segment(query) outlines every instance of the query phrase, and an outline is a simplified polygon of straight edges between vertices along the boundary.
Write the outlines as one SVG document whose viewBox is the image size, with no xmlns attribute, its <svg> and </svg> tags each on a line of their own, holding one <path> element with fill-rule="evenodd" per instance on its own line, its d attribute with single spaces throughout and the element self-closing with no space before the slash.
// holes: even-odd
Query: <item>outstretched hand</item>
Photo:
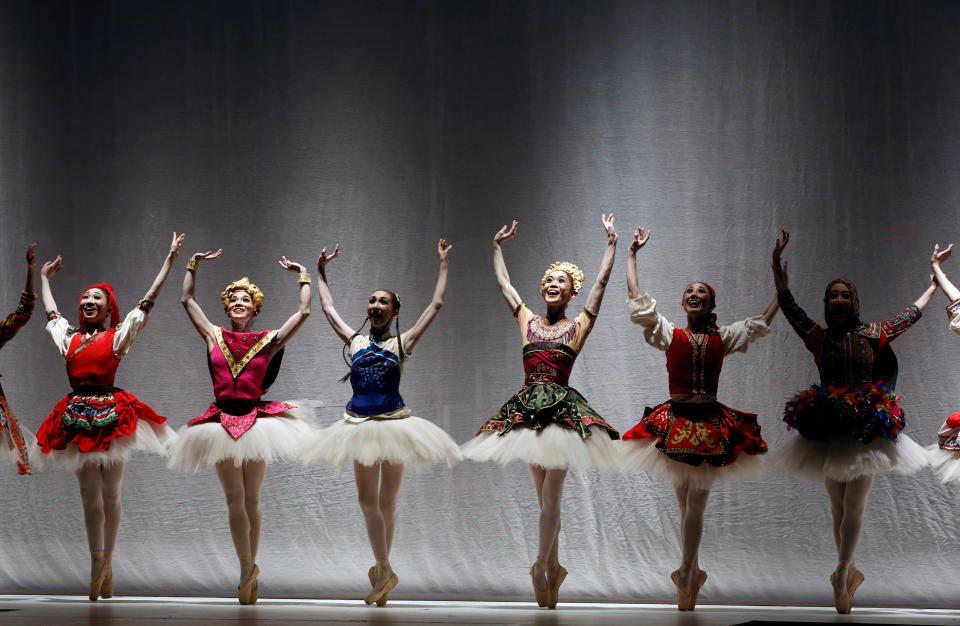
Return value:
<svg viewBox="0 0 960 626">
<path fill-rule="evenodd" d="M 289 271 L 300 273 L 305 273 L 308 271 L 304 265 L 294 262 L 290 261 L 284 256 L 277 262 L 285 269 Z"/>
<path fill-rule="evenodd" d="M 951 256 L 952 250 L 954 244 L 950 243 L 944 250 L 940 250 L 939 245 L 936 243 L 931 258 L 931 266 L 939 266 L 942 261 L 947 260 Z"/>
<path fill-rule="evenodd" d="M 608 243 L 616 243 L 618 236 L 614 228 L 614 216 L 611 212 L 610 214 L 602 214 L 602 223 L 608 236 Z"/>
<path fill-rule="evenodd" d="M 513 238 L 516 234 L 518 225 L 518 220 L 513 220 L 509 231 L 506 225 L 502 226 L 500 230 L 496 234 L 494 240 L 494 245 L 499 245 L 508 240 Z"/>
<path fill-rule="evenodd" d="M 223 251 L 221 248 L 216 251 L 210 251 L 194 253 L 191 258 L 197 261 L 202 261 L 213 260 L 217 258 L 221 255 Z"/>
<path fill-rule="evenodd" d="M 340 246 L 338 242 L 334 248 L 333 252 L 328 256 L 326 247 L 322 248 L 320 256 L 317 262 L 317 267 L 319 272 L 323 271 L 326 265 L 340 254 Z"/>
<path fill-rule="evenodd" d="M 178 235 L 174 230 L 172 237 L 171 245 L 169 252 L 169 258 L 172 260 L 176 259 L 179 255 L 180 249 L 185 238 L 185 233 Z"/>
<path fill-rule="evenodd" d="M 781 231 L 781 235 L 776 241 L 772 256 L 774 264 L 778 264 L 781 259 L 783 251 L 786 247 L 789 241 L 789 232 L 782 229 Z"/>
<path fill-rule="evenodd" d="M 448 255 L 453 246 L 446 241 L 445 239 L 441 238 L 438 243 L 438 254 L 440 258 L 441 262 L 448 262 Z"/>
<path fill-rule="evenodd" d="M 631 242 L 628 252 L 635 253 L 640 249 L 645 246 L 652 234 L 652 229 L 644 230 L 642 226 L 640 226 L 635 230 L 632 242 Z"/>
<path fill-rule="evenodd" d="M 45 278 L 49 278 L 62 270 L 63 265 L 62 260 L 62 256 L 58 255 L 53 261 L 48 261 L 43 264 L 41 268 L 41 276 Z"/>
<path fill-rule="evenodd" d="M 26 253 L 26 260 L 28 265 L 30 269 L 34 268 L 36 264 L 35 250 L 38 244 L 34 243 L 28 246 Z"/>
</svg>

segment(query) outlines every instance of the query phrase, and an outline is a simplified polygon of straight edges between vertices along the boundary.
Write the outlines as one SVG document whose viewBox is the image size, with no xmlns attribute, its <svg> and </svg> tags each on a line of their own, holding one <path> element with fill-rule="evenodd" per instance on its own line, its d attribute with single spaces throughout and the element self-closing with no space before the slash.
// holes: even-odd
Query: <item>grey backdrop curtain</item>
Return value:
<svg viewBox="0 0 960 626">
<path fill-rule="evenodd" d="M 679 294 L 692 279 L 716 286 L 721 324 L 759 313 L 773 293 L 768 254 L 780 226 L 793 231 L 787 255 L 796 299 L 817 319 L 826 280 L 841 274 L 858 283 L 864 319 L 884 320 L 915 300 L 926 286 L 932 243 L 960 240 L 960 117 L 960 10 L 950 2 L 18 2 L 0 2 L 0 303 L 11 312 L 24 280 L 23 250 L 35 240 L 42 260 L 62 253 L 66 269 L 53 282 L 60 309 L 71 316 L 80 291 L 92 281 L 112 281 L 124 311 L 133 307 L 159 268 L 172 230 L 188 232 L 184 254 L 223 247 L 224 256 L 199 270 L 198 299 L 213 320 L 221 319 L 217 295 L 226 282 L 247 274 L 267 292 L 261 327 L 277 327 L 296 307 L 295 279 L 275 263 L 282 254 L 311 266 L 321 247 L 341 242 L 344 254 L 328 270 L 337 304 L 349 323 L 360 325 L 368 292 L 382 286 L 401 293 L 405 328 L 428 302 L 436 276 L 436 240 L 443 235 L 454 244 L 446 305 L 407 366 L 402 391 L 411 408 L 465 442 L 522 382 L 518 332 L 497 291 L 489 260 L 492 236 L 501 224 L 519 218 L 519 236 L 504 247 L 514 285 L 536 308 L 540 273 L 554 259 L 574 260 L 594 279 L 605 242 L 599 213 L 614 211 L 622 244 L 600 317 L 571 381 L 611 423 L 624 431 L 668 394 L 663 355 L 644 344 L 624 305 L 625 246 L 636 224 L 654 228 L 653 241 L 639 254 L 641 285 L 680 323 Z M 527 468 L 465 463 L 405 478 L 392 560 L 401 580 L 398 598 L 530 598 L 527 569 L 536 556 L 536 503 Z M 824 487 L 774 477 L 711 495 L 700 562 L 711 574 L 703 602 L 827 603 L 834 551 Z M 571 470 L 565 490 L 561 559 L 570 571 L 566 599 L 667 601 L 674 596 L 668 574 L 679 564 L 676 504 L 669 485 L 646 476 Z M 156 457 L 142 457 L 127 465 L 124 518 L 115 564 L 120 594 L 226 594 L 238 571 L 217 476 L 174 474 Z M 358 597 L 372 561 L 350 473 L 275 464 L 263 491 L 262 595 Z M 858 602 L 926 606 L 955 603 L 958 497 L 927 471 L 913 477 L 877 477 L 856 562 L 867 574 Z M 0 492 L 0 592 L 76 591 L 85 587 L 88 558 L 76 479 L 54 471 L 20 479 L 7 467 Z M 117 381 L 180 426 L 212 400 L 202 345 L 177 302 L 183 263 L 178 263 L 143 334 L 121 367 Z M 930 445 L 943 418 L 960 407 L 959 338 L 949 333 L 939 293 L 920 324 L 895 343 L 910 437 Z M 783 400 L 817 378 L 812 359 L 780 316 L 771 335 L 725 364 L 720 400 L 758 414 L 771 449 L 790 438 L 779 418 Z M 349 396 L 340 347 L 314 302 L 314 315 L 290 345 L 271 398 L 321 400 L 320 423 L 333 423 Z M 7 398 L 23 423 L 34 430 L 69 386 L 38 307 L 33 320 L 0 354 Z M 950 260 L 946 272 L 960 279 L 960 260 Z"/>
</svg>

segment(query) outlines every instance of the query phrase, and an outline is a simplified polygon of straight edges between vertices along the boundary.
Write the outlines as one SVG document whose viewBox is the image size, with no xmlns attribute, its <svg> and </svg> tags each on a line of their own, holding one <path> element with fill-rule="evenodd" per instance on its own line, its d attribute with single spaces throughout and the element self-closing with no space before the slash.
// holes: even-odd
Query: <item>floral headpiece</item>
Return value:
<svg viewBox="0 0 960 626">
<path fill-rule="evenodd" d="M 247 276 L 231 283 L 223 290 L 220 296 L 225 308 L 229 307 L 230 296 L 237 291 L 244 291 L 248 293 L 253 300 L 256 312 L 259 313 L 262 304 L 264 300 L 264 294 L 256 284 L 250 282 Z"/>
<path fill-rule="evenodd" d="M 581 269 L 575 264 L 565 261 L 555 262 L 548 267 L 541 280 L 541 288 L 545 285 L 547 277 L 554 271 L 562 271 L 566 273 L 571 277 L 573 284 L 573 290 L 575 293 L 580 291 L 584 281 L 584 275 Z"/>
</svg>

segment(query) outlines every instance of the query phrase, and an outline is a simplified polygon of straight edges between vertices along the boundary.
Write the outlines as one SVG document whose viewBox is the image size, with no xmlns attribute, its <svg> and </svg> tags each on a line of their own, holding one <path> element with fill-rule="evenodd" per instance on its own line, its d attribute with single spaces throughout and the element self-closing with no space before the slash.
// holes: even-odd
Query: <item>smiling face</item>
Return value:
<svg viewBox="0 0 960 626">
<path fill-rule="evenodd" d="M 367 305 L 367 315 L 372 328 L 377 329 L 381 329 L 389 325 L 398 315 L 399 311 L 395 305 L 393 293 L 385 290 L 376 290 L 370 296 Z"/>
<path fill-rule="evenodd" d="M 247 322 L 257 315 L 256 309 L 253 297 L 250 293 L 244 290 L 235 290 L 230 293 L 228 297 L 228 302 L 225 308 L 229 319 L 233 322 Z"/>
<path fill-rule="evenodd" d="M 566 305 L 576 294 L 573 289 L 573 282 L 569 274 L 561 270 L 556 270 L 547 275 L 544 279 L 541 288 L 541 293 L 544 300 L 547 305 Z"/>
<path fill-rule="evenodd" d="M 102 289 L 96 288 L 92 288 L 83 293 L 80 302 L 80 309 L 82 322 L 89 327 L 98 327 L 102 325 L 108 313 L 109 301 L 108 295 Z"/>
<path fill-rule="evenodd" d="M 853 310 L 853 294 L 847 285 L 838 282 L 831 285 L 827 295 L 827 310 L 834 323 L 843 324 L 852 318 Z"/>
<path fill-rule="evenodd" d="M 698 317 L 709 314 L 713 309 L 715 305 L 710 291 L 704 283 L 693 283 L 688 286 L 683 295 L 682 302 L 682 309 L 690 316 Z"/>
</svg>

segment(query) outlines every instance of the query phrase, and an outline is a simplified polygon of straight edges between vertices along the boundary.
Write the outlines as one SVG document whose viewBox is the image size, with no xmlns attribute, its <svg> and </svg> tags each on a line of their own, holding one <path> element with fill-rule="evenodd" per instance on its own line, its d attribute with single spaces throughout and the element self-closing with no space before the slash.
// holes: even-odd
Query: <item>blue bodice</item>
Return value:
<svg viewBox="0 0 960 626">
<path fill-rule="evenodd" d="M 346 406 L 347 410 L 358 415 L 373 416 L 392 412 L 405 406 L 399 391 L 401 372 L 400 359 L 397 354 L 369 340 L 366 346 L 354 352 L 350 380 L 353 391 L 353 396 Z"/>
</svg>

